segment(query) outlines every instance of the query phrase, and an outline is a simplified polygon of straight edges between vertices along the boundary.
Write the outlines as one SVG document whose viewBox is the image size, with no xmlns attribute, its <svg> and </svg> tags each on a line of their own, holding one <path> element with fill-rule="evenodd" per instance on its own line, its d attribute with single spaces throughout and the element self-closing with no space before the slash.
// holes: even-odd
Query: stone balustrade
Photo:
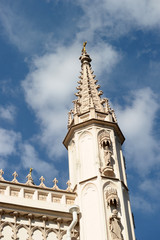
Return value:
<svg viewBox="0 0 160 240">
<path fill-rule="evenodd" d="M 58 181 L 56 178 L 53 180 L 54 184 L 51 188 L 45 186 L 44 183 L 44 179 L 42 175 L 40 179 L 41 182 L 39 186 L 35 185 L 30 172 L 27 176 L 27 180 L 28 179 L 26 183 L 19 183 L 17 179 L 15 178 L 19 175 L 15 172 L 13 174 L 14 177 L 12 181 L 6 181 L 3 177 L 3 171 L 1 168 L 0 173 L 0 197 L 1 201 L 5 200 L 9 201 L 9 199 L 15 203 L 17 202 L 17 205 L 20 201 L 22 204 L 27 201 L 28 204 L 32 202 L 33 201 L 43 202 L 43 206 L 44 206 L 44 202 L 47 204 L 51 203 L 55 205 L 60 205 L 60 209 L 61 207 L 66 205 L 66 206 L 75 204 L 76 195 L 77 194 L 72 191 L 70 181 L 66 182 L 68 186 L 66 190 L 59 189 L 57 185 Z M 40 202 L 38 205 L 41 206 Z M 18 200 L 15 199 L 17 198 Z"/>
</svg>

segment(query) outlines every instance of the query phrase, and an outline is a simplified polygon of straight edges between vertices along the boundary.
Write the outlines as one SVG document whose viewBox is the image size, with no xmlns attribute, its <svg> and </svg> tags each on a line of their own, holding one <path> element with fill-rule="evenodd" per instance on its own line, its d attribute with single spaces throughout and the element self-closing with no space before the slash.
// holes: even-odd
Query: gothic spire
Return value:
<svg viewBox="0 0 160 240">
<path fill-rule="evenodd" d="M 79 78 L 80 78 L 79 85 L 77 88 L 78 92 L 75 95 L 78 97 L 77 102 L 77 109 L 79 114 L 85 113 L 85 112 L 89 111 L 90 108 L 94 108 L 95 110 L 100 112 L 104 112 L 103 102 L 100 97 L 103 93 L 103 92 L 98 90 L 100 87 L 100 85 L 97 85 L 97 80 L 95 80 L 95 76 L 96 77 L 93 73 L 91 66 L 91 62 L 92 60 L 87 52 L 85 47 L 87 42 L 83 43 L 82 54 L 79 59 L 80 59 L 81 63 L 81 74 Z"/>
<path fill-rule="evenodd" d="M 74 124 L 75 124 L 82 121 L 78 121 L 79 116 L 84 114 L 88 112 L 92 113 L 89 118 L 98 118 L 96 114 L 96 113 L 100 113 L 104 114 L 104 119 L 108 114 L 108 118 L 107 120 L 111 121 L 115 121 L 115 116 L 113 111 L 110 107 L 108 101 L 108 99 L 104 98 L 105 99 L 101 99 L 101 95 L 103 94 L 102 90 L 99 90 L 100 86 L 101 85 L 97 84 L 98 80 L 95 80 L 95 76 L 91 66 L 91 62 L 92 60 L 86 50 L 86 46 L 87 42 L 83 43 L 82 53 L 79 59 L 80 59 L 81 63 L 81 70 L 78 83 L 79 84 L 77 88 L 78 92 L 76 93 L 75 94 L 77 98 L 77 99 L 73 101 L 74 105 L 74 107 L 73 111 L 69 112 L 68 126 L 72 125 L 73 123 L 71 113 L 73 114 L 74 118 Z"/>
</svg>

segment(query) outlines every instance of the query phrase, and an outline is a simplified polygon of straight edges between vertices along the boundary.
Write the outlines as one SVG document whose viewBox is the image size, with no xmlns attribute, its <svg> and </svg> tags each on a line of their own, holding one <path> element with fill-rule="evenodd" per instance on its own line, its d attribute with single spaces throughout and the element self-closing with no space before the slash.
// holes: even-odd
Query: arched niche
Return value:
<svg viewBox="0 0 160 240">
<path fill-rule="evenodd" d="M 110 187 L 117 188 L 116 184 L 114 182 L 110 180 L 106 182 L 105 182 L 103 186 L 104 193 L 106 190 L 106 189 Z"/>
<path fill-rule="evenodd" d="M 18 228 L 17 236 L 19 240 L 27 240 L 28 238 L 28 232 L 26 227 L 22 226 Z"/>
<path fill-rule="evenodd" d="M 62 240 L 66 240 L 67 239 L 67 235 L 65 235 L 67 234 L 63 235 Z"/>
<path fill-rule="evenodd" d="M 12 240 L 12 234 L 13 236 L 12 227 L 9 223 L 7 223 L 3 225 L 2 230 L 2 235 L 1 240 Z"/>
<path fill-rule="evenodd" d="M 90 132 L 86 131 L 82 133 L 79 138 L 79 155 L 81 170 L 81 178 L 82 180 L 85 179 L 92 177 L 95 175 L 95 152 L 93 140 L 93 136 Z"/>
<path fill-rule="evenodd" d="M 111 131 L 109 130 L 104 129 L 99 131 L 97 136 L 99 149 L 100 166 L 101 168 L 102 174 L 106 176 L 114 176 L 113 167 L 114 161 L 112 156 L 113 154 L 112 144 L 110 136 Z"/>
<path fill-rule="evenodd" d="M 89 183 L 83 188 L 81 197 L 82 207 L 82 217 L 83 227 L 82 225 L 83 230 L 83 234 L 85 234 L 81 237 L 86 240 L 95 239 L 103 239 L 102 235 L 101 226 L 101 214 L 100 209 L 99 196 L 97 188 L 94 184 L 90 183 Z M 83 220 L 84 218 L 84 222 Z"/>
<path fill-rule="evenodd" d="M 110 209 L 109 213 L 110 211 L 111 213 L 113 209 L 118 209 L 119 211 L 120 203 L 118 195 L 118 190 L 116 184 L 115 184 L 111 181 L 109 181 L 105 183 L 103 187 L 104 195 L 104 199 L 106 204 L 106 208 L 109 210 Z"/>
<path fill-rule="evenodd" d="M 52 231 L 51 231 L 48 233 L 47 240 L 57 240 L 57 238 L 56 233 L 55 233 Z"/>
<path fill-rule="evenodd" d="M 35 240 L 39 239 L 37 240 L 43 240 L 42 232 L 40 228 L 35 228 L 33 231 L 32 239 Z"/>
<path fill-rule="evenodd" d="M 99 131 L 97 135 L 98 141 L 100 146 L 104 146 L 103 145 L 105 141 L 106 145 L 108 145 L 108 147 L 112 147 L 112 144 L 110 136 L 111 131 L 106 129 L 103 129 Z"/>
</svg>

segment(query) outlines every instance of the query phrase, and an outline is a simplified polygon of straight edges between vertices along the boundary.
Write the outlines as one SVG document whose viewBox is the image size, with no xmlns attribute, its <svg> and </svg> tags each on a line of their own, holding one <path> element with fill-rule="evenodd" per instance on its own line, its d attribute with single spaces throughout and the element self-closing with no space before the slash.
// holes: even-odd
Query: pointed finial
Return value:
<svg viewBox="0 0 160 240">
<path fill-rule="evenodd" d="M 101 89 L 98 93 L 98 97 L 99 96 L 103 95 L 103 91 Z"/>
<path fill-rule="evenodd" d="M 42 187 L 46 187 L 44 183 L 45 179 L 42 175 L 39 180 L 41 181 L 41 182 L 39 186 Z"/>
<path fill-rule="evenodd" d="M 67 187 L 66 191 L 71 192 L 72 192 L 71 185 L 71 183 L 69 179 L 66 184 L 69 186 Z"/>
<path fill-rule="evenodd" d="M 0 173 L 0 180 L 2 180 L 3 182 L 4 179 L 2 175 L 4 174 L 4 172 L 1 168 Z"/>
<path fill-rule="evenodd" d="M 90 98 L 90 108 L 94 108 L 93 100 L 94 99 Z"/>
<path fill-rule="evenodd" d="M 73 100 L 72 102 L 74 103 L 74 107 L 73 114 L 76 114 L 77 112 L 77 100 Z"/>
<path fill-rule="evenodd" d="M 30 168 L 29 174 L 25 177 L 28 179 L 26 183 L 26 185 L 34 185 L 34 184 L 31 173 L 32 173 L 33 168 Z"/>
<path fill-rule="evenodd" d="M 83 44 L 82 53 L 86 53 L 86 48 L 85 47 L 87 43 L 87 41 L 83 42 Z"/>
<path fill-rule="evenodd" d="M 14 183 L 18 183 L 18 180 L 16 179 L 18 176 L 17 172 L 16 171 L 11 175 L 14 177 L 12 181 Z"/>
<path fill-rule="evenodd" d="M 112 115 L 114 122 L 117 122 L 117 118 L 114 110 L 112 109 L 111 108 Z"/>
<path fill-rule="evenodd" d="M 105 104 L 105 112 L 107 113 L 111 111 L 110 105 L 109 104 L 109 100 L 106 98 L 103 99 L 103 100 Z"/>
<path fill-rule="evenodd" d="M 58 181 L 55 177 L 53 181 L 54 184 L 53 189 L 55 190 L 59 190 L 58 186 L 57 185 Z"/>
<path fill-rule="evenodd" d="M 70 110 L 68 114 L 68 128 L 69 128 L 72 121 L 72 110 Z"/>
</svg>

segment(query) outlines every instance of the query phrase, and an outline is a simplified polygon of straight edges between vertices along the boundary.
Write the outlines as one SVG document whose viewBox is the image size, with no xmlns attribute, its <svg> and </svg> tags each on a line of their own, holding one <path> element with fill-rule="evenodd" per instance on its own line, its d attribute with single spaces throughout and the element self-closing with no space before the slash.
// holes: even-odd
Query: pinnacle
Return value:
<svg viewBox="0 0 160 240">
<path fill-rule="evenodd" d="M 78 99 L 81 105 L 79 111 L 80 109 L 80 113 L 85 113 L 83 112 L 89 111 L 90 107 L 94 108 L 96 112 L 97 111 L 104 112 L 104 108 L 100 97 L 103 93 L 102 91 L 98 91 L 98 90 L 100 87 L 100 85 L 96 85 L 97 81 L 96 79 L 95 81 L 96 75 L 93 74 L 94 72 L 91 67 L 91 64 L 90 64 L 92 60 L 87 52 L 85 47 L 87 43 L 88 42 L 84 42 L 82 50 L 82 55 L 80 56 L 81 66 L 81 74 L 79 78 L 82 79 L 77 83 L 81 84 L 77 87 L 78 93 L 74 94 L 80 99 Z"/>
<path fill-rule="evenodd" d="M 86 50 L 86 46 L 87 42 L 83 43 L 82 53 L 79 59 L 80 59 L 81 63 L 81 69 L 79 79 L 80 79 L 77 83 L 79 84 L 76 89 L 78 90 L 75 94 L 76 98 L 78 99 L 73 101 L 74 105 L 74 109 L 72 112 L 74 116 L 74 119 L 76 116 L 76 120 L 74 122 L 74 123 L 70 120 L 72 119 L 71 112 L 69 114 L 69 118 L 68 122 L 74 124 L 78 123 L 79 121 L 78 119 L 81 115 L 92 111 L 92 113 L 89 118 L 98 118 L 96 114 L 96 112 L 104 114 L 104 118 L 105 120 L 105 115 L 107 116 L 108 115 L 107 119 L 110 121 L 114 121 L 116 119 L 115 116 L 114 112 L 110 109 L 108 101 L 108 99 L 103 99 L 102 100 L 101 95 L 103 95 L 103 91 L 98 89 L 100 89 L 100 85 L 96 83 L 99 81 L 97 80 L 93 70 L 92 71 L 91 62 L 92 60 Z M 68 123 L 68 127 L 70 127 L 69 125 Z"/>
</svg>

